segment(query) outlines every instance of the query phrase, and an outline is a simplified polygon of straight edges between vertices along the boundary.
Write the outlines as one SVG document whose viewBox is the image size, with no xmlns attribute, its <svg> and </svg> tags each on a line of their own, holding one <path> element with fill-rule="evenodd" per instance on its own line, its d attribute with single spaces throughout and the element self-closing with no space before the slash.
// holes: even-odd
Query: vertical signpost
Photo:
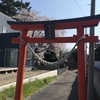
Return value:
<svg viewBox="0 0 100 100">
<path fill-rule="evenodd" d="M 55 37 L 55 28 L 53 23 L 46 23 L 48 24 L 44 24 L 45 36 L 46 39 L 54 39 Z"/>
</svg>

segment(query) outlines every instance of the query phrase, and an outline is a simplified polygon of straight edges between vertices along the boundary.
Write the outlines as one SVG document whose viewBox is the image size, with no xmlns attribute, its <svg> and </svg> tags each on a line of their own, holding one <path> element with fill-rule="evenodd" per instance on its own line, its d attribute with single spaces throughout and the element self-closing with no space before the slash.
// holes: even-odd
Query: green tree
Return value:
<svg viewBox="0 0 100 100">
<path fill-rule="evenodd" d="M 1 12 L 11 17 L 17 14 L 17 12 L 18 14 L 22 7 L 23 8 L 24 8 L 28 10 L 29 12 L 31 9 L 30 5 L 29 7 L 30 3 L 31 2 L 26 2 L 24 3 L 20 1 L 16 0 L 18 1 L 12 0 L 0 0 L 0 12 Z"/>
</svg>

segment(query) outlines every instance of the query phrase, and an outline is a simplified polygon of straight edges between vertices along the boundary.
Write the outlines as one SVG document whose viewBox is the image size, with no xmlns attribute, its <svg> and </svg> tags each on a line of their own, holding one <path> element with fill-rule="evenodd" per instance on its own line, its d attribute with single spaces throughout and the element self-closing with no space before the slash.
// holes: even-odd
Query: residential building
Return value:
<svg viewBox="0 0 100 100">
<path fill-rule="evenodd" d="M 15 21 L 13 19 L 8 16 L 7 16 L 1 12 L 0 13 L 0 33 L 6 33 L 17 32 L 9 27 L 11 26 L 7 24 L 7 21 Z"/>
<path fill-rule="evenodd" d="M 10 34 L 5 33 L 1 33 L 0 36 L 0 67 L 17 67 L 18 58 L 19 44 L 14 44 L 11 42 L 12 38 L 15 38 L 19 36 L 21 34 L 19 33 L 8 33 Z"/>
<path fill-rule="evenodd" d="M 10 41 L 12 41 L 12 38 L 16 38 L 21 35 L 20 31 L 18 31 L 11 29 L 9 23 L 8 25 L 7 21 L 16 21 L 14 20 L 8 16 L 4 14 L 1 12 L 0 13 L 0 67 L 17 67 L 18 65 L 18 60 L 19 48 L 19 44 L 14 44 Z M 32 63 L 31 59 L 32 61 L 32 56 L 33 56 L 31 52 L 31 50 L 30 52 L 28 48 L 26 62 L 26 66 L 29 67 L 31 66 L 32 68 Z M 34 45 L 31 46 L 34 48 Z"/>
</svg>

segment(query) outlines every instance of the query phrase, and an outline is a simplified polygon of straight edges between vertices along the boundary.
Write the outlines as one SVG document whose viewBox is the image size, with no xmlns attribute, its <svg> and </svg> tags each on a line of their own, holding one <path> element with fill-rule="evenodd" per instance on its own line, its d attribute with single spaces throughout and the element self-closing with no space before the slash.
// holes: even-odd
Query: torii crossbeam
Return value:
<svg viewBox="0 0 100 100">
<path fill-rule="evenodd" d="M 42 21 L 24 22 L 20 22 L 8 21 L 8 24 L 10 24 L 11 28 L 15 30 L 20 30 L 22 32 L 21 37 L 26 43 L 73 43 L 78 41 L 84 34 L 84 28 L 87 27 L 97 26 L 100 20 L 100 15 L 95 15 L 97 16 L 87 17 L 78 18 L 70 19 L 58 20 L 46 21 Z M 80 42 L 77 47 L 78 47 L 78 86 L 79 96 L 79 100 L 87 100 L 87 93 L 86 73 L 85 55 L 84 44 L 86 42 L 96 42 L 98 41 L 98 37 L 96 36 L 90 36 L 86 35 L 86 39 L 85 39 L 81 41 Z M 55 30 L 66 29 L 73 29 L 73 28 L 77 29 L 77 35 L 72 37 L 57 37 L 49 39 L 43 38 L 32 38 L 26 35 L 29 30 L 44 30 L 45 28 L 45 24 L 53 24 Z M 26 45 L 22 43 L 19 38 L 13 38 L 12 41 L 14 43 L 20 43 L 20 49 L 19 58 L 18 67 L 17 80 L 16 87 L 15 100 L 22 100 L 22 95 L 23 83 L 24 71 L 25 67 L 26 49 Z"/>
</svg>

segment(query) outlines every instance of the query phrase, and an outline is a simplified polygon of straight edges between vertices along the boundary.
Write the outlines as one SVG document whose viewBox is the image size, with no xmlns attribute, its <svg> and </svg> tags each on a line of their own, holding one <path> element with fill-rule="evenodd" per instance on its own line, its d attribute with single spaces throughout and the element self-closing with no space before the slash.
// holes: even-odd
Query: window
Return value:
<svg viewBox="0 0 100 100">
<path fill-rule="evenodd" d="M 17 64 L 18 60 L 17 62 L 18 58 L 18 49 L 14 49 L 11 48 L 7 49 L 5 51 L 5 66 L 10 67 L 17 67 Z"/>
<path fill-rule="evenodd" d="M 5 27 L 0 26 L 0 33 L 7 33 L 7 28 Z"/>
<path fill-rule="evenodd" d="M 2 33 L 6 33 L 7 31 L 6 27 L 3 27 Z"/>
</svg>

